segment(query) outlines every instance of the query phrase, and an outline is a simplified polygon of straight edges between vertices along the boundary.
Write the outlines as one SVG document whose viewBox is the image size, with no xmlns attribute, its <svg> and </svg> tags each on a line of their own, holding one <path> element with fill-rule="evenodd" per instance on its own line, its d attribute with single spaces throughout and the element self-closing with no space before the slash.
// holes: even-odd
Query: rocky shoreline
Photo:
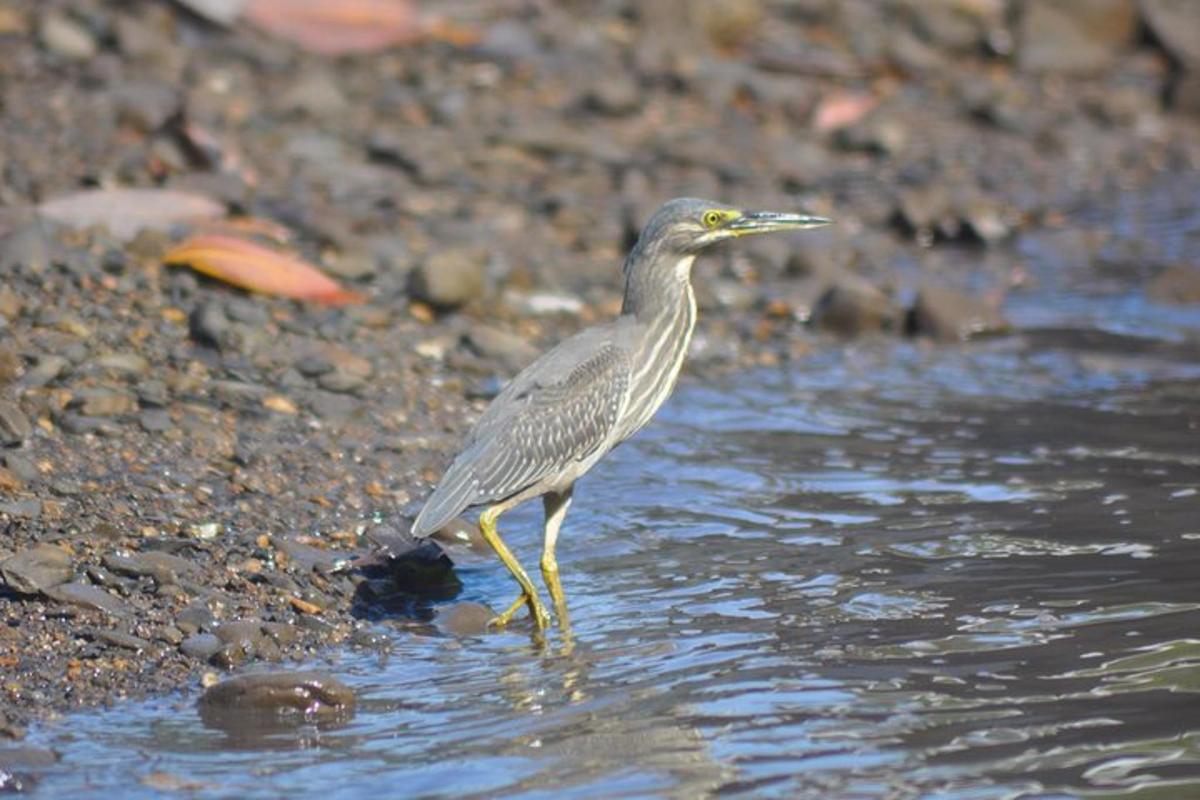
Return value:
<svg viewBox="0 0 1200 800">
<path fill-rule="evenodd" d="M 1200 64 L 1195 6 L 1168 2 L 739 2 L 559 4 L 524 2 L 442 4 L 438 10 L 466 32 L 338 58 L 310 52 L 239 21 L 224 25 L 197 14 L 193 3 L 29 0 L 0 5 L 0 91 L 0 586 L 0 736 L 15 737 L 38 715 L 197 686 L 199 675 L 259 662 L 303 663 L 337 642 L 380 647 L 369 620 L 394 616 L 416 631 L 446 635 L 478 629 L 474 607 L 432 606 L 461 588 L 441 548 L 409 550 L 400 532 L 485 400 L 545 346 L 620 307 L 619 260 L 649 212 L 668 196 L 695 195 L 783 210 L 801 207 L 836 218 L 836 229 L 800 240 L 766 240 L 704 259 L 697 276 L 702 313 L 691 373 L 791 363 L 851 335 L 920 336 L 952 346 L 975 335 L 1008 331 L 1001 307 L 1009 293 L 1037 291 L 1022 264 L 1026 238 L 1070 231 L 1062 282 L 1120 281 L 1172 302 L 1200 302 L 1200 268 L 1166 253 L 1113 251 L 1102 229 L 1074 221 L 1095 197 L 1124 192 L 1200 165 Z M 367 299 L 336 309 L 247 293 L 162 262 L 163 252 L 196 226 L 72 218 L 50 221 L 37 207 L 86 187 L 175 189 L 217 202 L 225 221 L 284 241 Z M 449 556 L 473 543 L 467 525 L 442 537 Z"/>
</svg>

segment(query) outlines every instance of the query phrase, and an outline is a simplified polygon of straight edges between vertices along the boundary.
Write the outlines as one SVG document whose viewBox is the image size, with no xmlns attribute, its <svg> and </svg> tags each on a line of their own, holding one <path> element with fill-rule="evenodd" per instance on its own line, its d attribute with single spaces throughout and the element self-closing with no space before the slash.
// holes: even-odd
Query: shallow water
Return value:
<svg viewBox="0 0 1200 800">
<path fill-rule="evenodd" d="M 63 762 L 40 775 L 40 793 L 154 795 L 165 785 L 212 797 L 342 796 L 387 790 L 405 795 L 695 796 L 718 790 L 764 796 L 993 798 L 1017 795 L 1197 796 L 1200 781 L 1200 403 L 1195 311 L 1172 322 L 1146 302 L 1128 300 L 1159 328 L 1154 339 L 1104 331 L 1102 303 L 1083 328 L 1038 330 L 961 349 L 878 343 L 831 350 L 790 371 L 765 371 L 682 388 L 653 426 L 602 463 L 581 485 L 559 550 L 574 623 L 573 647 L 557 635 L 541 650 L 520 630 L 477 638 L 414 634 L 385 619 L 376 626 L 391 639 L 391 654 L 349 649 L 332 655 L 328 667 L 360 693 L 358 714 L 345 725 L 240 737 L 205 728 L 188 699 L 133 703 L 48 724 L 31 734 L 31 743 L 59 749 Z M 514 590 L 498 563 L 462 567 L 463 599 L 503 606 Z M 540 510 L 532 505 L 506 517 L 510 539 L 533 563 Z"/>
<path fill-rule="evenodd" d="M 507 633 L 468 638 L 396 618 L 371 623 L 389 645 L 383 651 L 346 648 L 322 665 L 356 689 L 359 709 L 346 723 L 234 734 L 204 726 L 190 697 L 135 703 L 52 721 L 31 732 L 28 742 L 60 751 L 60 764 L 35 770 L 38 795 L 152 797 L 167 791 L 197 797 L 485 796 L 566 797 L 676 796 L 1001 798 L 1074 796 L 1164 798 L 1200 795 L 1200 309 L 1153 304 L 1135 287 L 1074 280 L 1054 247 L 1033 237 L 1019 247 L 1038 288 L 1005 304 L 1020 333 L 959 348 L 874 340 L 831 347 L 788 369 L 731 376 L 718 384 L 687 380 L 651 427 L 600 464 L 579 486 L 559 551 L 574 624 L 570 643 L 557 634 L 539 648 L 520 624 Z M 1116 228 L 1177 258 L 1197 245 L 1195 210 L 1167 194 L 1163 211 L 1100 207 L 1082 214 L 1156 222 Z M 464 599 L 503 608 L 516 589 L 499 564 L 486 559 L 460 567 Z M 532 504 L 505 517 L 506 536 L 531 566 L 536 559 L 541 509 Z"/>
</svg>

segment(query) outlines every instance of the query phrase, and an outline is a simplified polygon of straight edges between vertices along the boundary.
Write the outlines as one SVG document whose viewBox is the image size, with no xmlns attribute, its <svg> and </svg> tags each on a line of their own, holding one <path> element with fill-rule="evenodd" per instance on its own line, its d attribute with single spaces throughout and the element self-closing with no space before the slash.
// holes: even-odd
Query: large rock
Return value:
<svg viewBox="0 0 1200 800">
<path fill-rule="evenodd" d="M 1137 10 L 1133 0 L 1026 0 L 1022 8 L 1018 31 L 1017 62 L 1022 69 L 1036 72 L 1095 73 L 1111 66 L 1120 50 L 1131 42 L 1137 30 Z"/>
<path fill-rule="evenodd" d="M 223 722 L 257 716 L 296 718 L 298 722 L 313 719 L 343 718 L 351 714 L 356 703 L 355 693 L 336 678 L 324 673 L 308 671 L 291 672 L 268 672 L 242 675 L 225 680 L 208 688 L 198 702 L 202 719 L 208 724 L 224 728 Z"/>
</svg>

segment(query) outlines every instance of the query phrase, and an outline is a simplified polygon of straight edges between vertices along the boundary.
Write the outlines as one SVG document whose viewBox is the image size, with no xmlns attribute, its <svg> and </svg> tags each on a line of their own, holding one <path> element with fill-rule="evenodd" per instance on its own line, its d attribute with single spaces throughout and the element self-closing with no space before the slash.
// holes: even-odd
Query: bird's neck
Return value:
<svg viewBox="0 0 1200 800">
<path fill-rule="evenodd" d="M 695 255 L 681 255 L 677 259 L 672 270 L 640 270 L 627 263 L 625 293 L 621 312 L 623 316 L 632 316 L 644 324 L 650 325 L 665 318 L 675 317 L 690 306 L 694 309 L 694 298 L 690 281 L 691 270 Z M 630 259 L 634 258 L 636 254 L 631 254 Z"/>
</svg>

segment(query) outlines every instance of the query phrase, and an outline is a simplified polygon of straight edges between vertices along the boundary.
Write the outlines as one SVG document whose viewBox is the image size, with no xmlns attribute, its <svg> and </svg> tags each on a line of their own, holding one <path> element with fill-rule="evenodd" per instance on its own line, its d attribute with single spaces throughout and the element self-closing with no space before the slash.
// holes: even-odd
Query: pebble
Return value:
<svg viewBox="0 0 1200 800">
<path fill-rule="evenodd" d="M 65 59 L 76 61 L 85 61 L 94 57 L 98 51 L 98 44 L 88 29 L 65 15 L 52 11 L 43 17 L 39 29 L 39 39 L 47 50 Z"/>
<path fill-rule="evenodd" d="M 183 654 L 201 661 L 208 661 L 223 646 L 221 640 L 211 633 L 197 633 L 186 637 L 179 645 L 179 649 Z"/>
<path fill-rule="evenodd" d="M 518 335 L 494 326 L 485 324 L 475 324 L 468 329 L 463 338 L 467 345 L 478 355 L 484 358 L 498 361 L 508 370 L 514 373 L 533 361 L 539 355 L 539 350 L 526 339 Z"/>
<path fill-rule="evenodd" d="M 145 652 L 154 649 L 152 643 L 142 638 L 120 631 L 106 630 L 97 632 L 96 638 L 114 646 L 138 652 Z"/>
<path fill-rule="evenodd" d="M 409 291 L 413 298 L 441 310 L 452 310 L 483 296 L 485 289 L 485 279 L 486 255 L 480 249 L 459 247 L 437 251 L 416 267 L 410 275 Z"/>
<path fill-rule="evenodd" d="M 105 417 L 118 416 L 136 411 L 138 406 L 136 397 L 126 392 L 100 388 L 86 388 L 78 391 L 67 406 L 77 410 L 86 417 Z"/>
<path fill-rule="evenodd" d="M 129 604 L 97 586 L 83 583 L 65 583 L 47 590 L 45 594 L 58 602 L 103 612 L 114 617 L 128 617 L 133 613 L 133 609 Z"/>
<path fill-rule="evenodd" d="M 29 420 L 20 407 L 13 401 L 0 399 L 0 446 L 11 447 L 18 446 L 33 435 L 33 427 Z"/>
<path fill-rule="evenodd" d="M 0 578 L 8 589 L 20 594 L 31 595 L 40 593 L 72 579 L 74 572 L 70 555 L 61 548 L 50 544 L 39 544 L 9 557 L 0 563 Z"/>
<path fill-rule="evenodd" d="M 27 498 L 0 503 L 0 513 L 12 518 L 32 520 L 40 517 L 43 509 L 42 501 L 36 498 Z"/>
<path fill-rule="evenodd" d="M 472 602 L 460 602 L 438 608 L 437 619 L 438 626 L 451 634 L 457 636 L 478 636 L 487 633 L 489 629 L 488 623 L 496 616 L 496 612 L 485 605 Z"/>
<path fill-rule="evenodd" d="M 110 92 L 111 102 L 120 122 L 143 133 L 158 131 L 179 112 L 181 107 L 179 93 L 169 85 L 156 82 L 138 81 L 119 85 Z"/>
<path fill-rule="evenodd" d="M 70 361 L 59 355 L 47 354 L 39 357 L 35 366 L 28 370 L 23 379 L 23 384 L 28 387 L 35 388 L 47 385 L 65 374 L 70 366 Z"/>
</svg>

